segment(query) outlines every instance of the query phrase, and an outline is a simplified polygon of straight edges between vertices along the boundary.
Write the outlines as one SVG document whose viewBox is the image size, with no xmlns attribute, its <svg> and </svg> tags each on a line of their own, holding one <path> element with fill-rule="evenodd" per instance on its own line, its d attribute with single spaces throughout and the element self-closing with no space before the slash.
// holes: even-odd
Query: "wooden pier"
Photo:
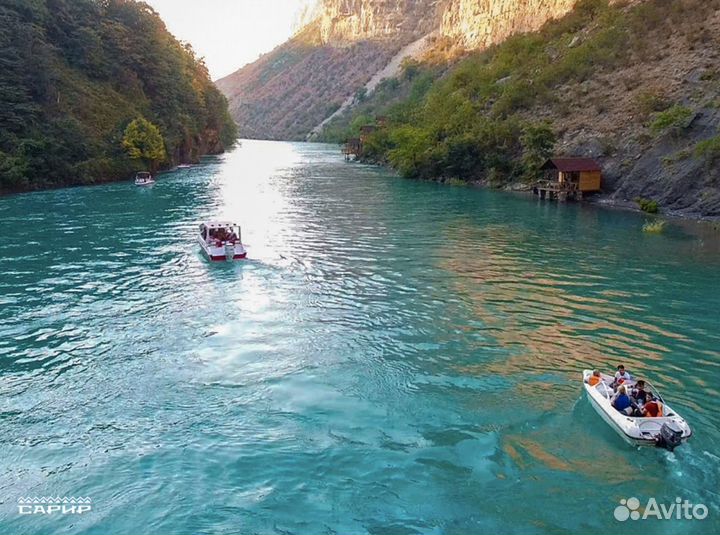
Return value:
<svg viewBox="0 0 720 535">
<path fill-rule="evenodd" d="M 342 152 L 344 154 L 346 162 L 352 159 L 357 159 L 362 152 L 362 141 L 358 138 L 351 138 L 343 145 Z"/>
<path fill-rule="evenodd" d="M 359 137 L 348 139 L 342 148 L 342 152 L 344 155 L 346 161 L 355 160 L 362 156 L 363 147 L 369 136 L 387 125 L 387 117 L 378 117 L 378 124 L 369 124 L 361 126 L 359 130 Z"/>
<path fill-rule="evenodd" d="M 538 196 L 541 200 L 556 200 L 560 202 L 565 202 L 568 200 L 582 200 L 584 192 L 569 185 L 564 185 L 551 182 L 539 182 L 533 188 L 533 193 Z"/>
</svg>

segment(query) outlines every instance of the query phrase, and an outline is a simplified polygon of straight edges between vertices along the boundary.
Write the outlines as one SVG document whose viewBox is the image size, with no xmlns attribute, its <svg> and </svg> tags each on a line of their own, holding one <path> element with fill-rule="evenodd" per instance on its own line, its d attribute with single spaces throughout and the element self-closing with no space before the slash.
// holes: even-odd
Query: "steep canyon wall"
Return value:
<svg viewBox="0 0 720 535">
<path fill-rule="evenodd" d="M 574 7 L 576 0 L 320 0 L 318 4 L 306 3 L 300 20 L 312 19 L 291 40 L 227 77 L 216 83 L 229 99 L 231 113 L 238 123 L 241 136 L 277 139 L 302 139 L 387 65 L 402 48 L 428 34 L 444 37 L 459 48 L 478 49 L 500 42 L 513 34 L 539 29 L 548 20 L 562 16 Z"/>
</svg>

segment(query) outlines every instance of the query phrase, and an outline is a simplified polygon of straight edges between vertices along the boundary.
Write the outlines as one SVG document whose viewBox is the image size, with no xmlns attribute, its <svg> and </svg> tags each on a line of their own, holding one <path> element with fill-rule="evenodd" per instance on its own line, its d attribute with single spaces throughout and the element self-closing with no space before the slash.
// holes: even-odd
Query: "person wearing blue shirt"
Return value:
<svg viewBox="0 0 720 535">
<path fill-rule="evenodd" d="M 629 396 L 627 395 L 625 386 L 620 385 L 617 392 L 611 403 L 618 411 L 625 414 L 629 416 L 633 414 L 635 407 Z"/>
</svg>

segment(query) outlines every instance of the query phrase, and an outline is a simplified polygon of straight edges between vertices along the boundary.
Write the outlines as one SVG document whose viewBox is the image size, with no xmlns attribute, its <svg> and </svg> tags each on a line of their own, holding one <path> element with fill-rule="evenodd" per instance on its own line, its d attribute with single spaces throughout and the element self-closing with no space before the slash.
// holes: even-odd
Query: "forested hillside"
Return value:
<svg viewBox="0 0 720 535">
<path fill-rule="evenodd" d="M 407 63 L 401 77 L 387 81 L 355 109 L 330 123 L 323 134 L 324 141 L 338 141 L 358 136 L 361 126 L 374 123 L 377 116 L 386 117 L 382 126 L 364 142 L 363 158 L 389 164 L 408 177 L 478 181 L 501 187 L 536 180 L 540 163 L 551 154 L 596 157 L 604 167 L 603 189 L 612 195 L 610 201 L 627 202 L 642 198 L 666 208 L 691 215 L 720 216 L 720 75 L 720 0 L 662 0 L 609 4 L 607 0 L 581 0 L 569 15 L 547 24 L 538 32 L 513 36 L 500 44 L 468 54 L 455 65 L 439 68 L 436 63 Z"/>
<path fill-rule="evenodd" d="M 166 29 L 158 15 L 148 5 L 130 0 L 3 0 L 0 4 L 0 176 L 0 193 L 65 185 L 93 183 L 127 176 L 140 166 L 149 163 L 130 159 L 122 143 L 125 130 L 134 119 L 144 119 L 158 127 L 165 145 L 165 160 L 151 162 L 152 167 L 196 160 L 201 154 L 222 152 L 236 137 L 235 126 L 228 114 L 226 100 L 210 80 L 205 65 L 196 58 L 191 48 L 178 42 Z"/>
</svg>

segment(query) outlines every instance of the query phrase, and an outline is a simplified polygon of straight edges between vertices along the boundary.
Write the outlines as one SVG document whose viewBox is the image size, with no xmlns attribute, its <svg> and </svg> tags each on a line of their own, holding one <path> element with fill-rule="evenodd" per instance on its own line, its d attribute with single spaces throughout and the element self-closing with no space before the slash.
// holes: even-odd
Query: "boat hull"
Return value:
<svg viewBox="0 0 720 535">
<path fill-rule="evenodd" d="M 234 260 L 242 260 L 247 258 L 246 252 L 242 254 L 238 254 L 234 255 L 231 259 L 229 259 L 225 256 L 209 256 L 209 260 L 216 262 Z"/>
<path fill-rule="evenodd" d="M 627 443 L 636 446 L 655 446 L 656 444 L 654 438 L 650 439 L 643 439 L 631 437 L 619 426 L 615 422 L 593 398 L 592 396 L 588 395 L 591 405 L 600 417 Z"/>
<path fill-rule="evenodd" d="M 621 436 L 626 443 L 635 446 L 656 446 L 658 437 L 663 424 L 672 422 L 678 426 L 683 432 L 681 440 L 684 444 L 692 435 L 692 431 L 688 425 L 670 406 L 663 402 L 665 416 L 653 418 L 647 417 L 632 417 L 621 413 L 612 406 L 609 399 L 613 390 L 608 386 L 613 378 L 609 376 L 603 375 L 603 382 L 597 386 L 591 386 L 586 382 L 592 373 L 591 369 L 583 372 L 583 387 L 593 408 L 610 427 Z"/>
<path fill-rule="evenodd" d="M 217 262 L 243 260 L 247 258 L 247 253 L 244 247 L 241 243 L 231 244 L 227 244 L 219 246 L 213 246 L 209 245 L 200 237 L 198 237 L 198 242 L 205 255 L 210 261 Z"/>
</svg>

